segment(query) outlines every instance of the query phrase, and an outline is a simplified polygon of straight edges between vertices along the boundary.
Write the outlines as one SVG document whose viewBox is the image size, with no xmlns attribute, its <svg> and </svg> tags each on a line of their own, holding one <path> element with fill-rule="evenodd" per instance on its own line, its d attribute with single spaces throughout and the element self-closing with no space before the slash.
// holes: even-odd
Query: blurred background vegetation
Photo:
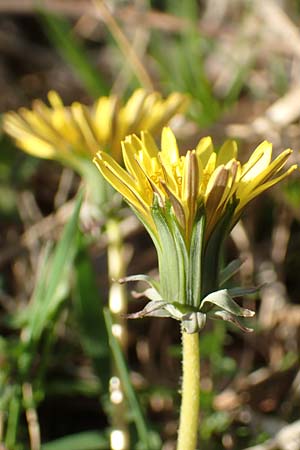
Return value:
<svg viewBox="0 0 300 450">
<path fill-rule="evenodd" d="M 33 158 L 17 149 L 9 138 L 2 133 L 0 143 L 0 267 L 0 448 L 11 450 L 39 450 L 39 435 L 43 450 L 79 450 L 108 449 L 113 413 L 109 399 L 111 355 L 120 374 L 127 403 L 127 417 L 132 449 L 175 449 L 179 402 L 180 356 L 180 336 L 178 324 L 170 320 L 150 319 L 129 322 L 126 363 L 111 330 L 111 318 L 105 310 L 108 287 L 106 256 L 107 240 L 102 221 L 88 221 L 81 209 L 80 179 L 72 170 L 56 163 Z M 175 90 L 190 94 L 191 104 L 186 117 L 176 117 L 171 125 L 185 148 L 193 148 L 201 136 L 212 135 L 217 145 L 230 136 L 238 139 L 242 160 L 262 139 L 273 141 L 275 154 L 284 148 L 294 148 L 294 161 L 299 161 L 300 135 L 300 4 L 295 0 L 262 1 L 222 0 L 109 1 L 71 0 L 0 0 L 0 107 L 2 113 L 24 106 L 30 107 L 32 99 L 45 99 L 50 88 L 58 91 L 67 106 L 75 100 L 89 105 L 95 98 L 112 92 L 125 99 L 138 87 L 160 90 L 165 96 Z M 228 246 L 227 259 L 239 257 L 245 260 L 239 275 L 244 285 L 261 284 L 259 295 L 247 303 L 257 311 L 254 334 L 246 335 L 222 323 L 209 323 L 202 333 L 201 449 L 300 450 L 300 374 L 299 355 L 300 333 L 300 180 L 296 177 L 267 193 L 248 208 L 243 220 L 233 231 Z M 155 252 L 148 236 L 126 209 L 120 221 L 129 265 L 127 274 L 156 273 Z M 143 299 L 132 299 L 129 304 L 129 311 L 139 310 Z"/>
</svg>

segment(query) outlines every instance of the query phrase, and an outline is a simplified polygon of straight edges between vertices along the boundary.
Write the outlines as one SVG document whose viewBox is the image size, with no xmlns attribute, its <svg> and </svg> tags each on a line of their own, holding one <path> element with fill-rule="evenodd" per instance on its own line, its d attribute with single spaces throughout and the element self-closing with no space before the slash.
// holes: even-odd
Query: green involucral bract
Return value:
<svg viewBox="0 0 300 450">
<path fill-rule="evenodd" d="M 151 211 L 157 233 L 155 235 L 150 232 L 158 253 L 160 281 L 156 281 L 146 275 L 138 275 L 125 278 L 120 281 L 145 281 L 150 286 L 143 293 L 150 301 L 141 311 L 128 315 L 129 318 L 156 317 L 170 317 L 181 322 L 186 332 L 195 333 L 204 327 L 207 316 L 232 322 L 244 331 L 251 331 L 240 322 L 239 317 L 252 317 L 254 312 L 240 307 L 232 298 L 256 292 L 254 288 L 243 289 L 238 287 L 232 290 L 220 289 L 221 284 L 230 278 L 238 269 L 241 264 L 236 261 L 230 264 L 222 273 L 220 269 L 220 255 L 222 251 L 224 239 L 228 233 L 228 229 L 234 207 L 228 209 L 209 238 L 205 241 L 205 225 L 206 221 L 204 208 L 200 206 L 195 219 L 190 243 L 186 243 L 183 236 L 183 232 L 172 209 L 170 202 L 166 202 L 162 207 L 159 203 L 159 199 L 156 195 Z"/>
<path fill-rule="evenodd" d="M 243 210 L 254 198 L 284 179 L 297 169 L 297 164 L 284 168 L 292 152 L 288 148 L 272 159 L 272 144 L 266 141 L 262 142 L 253 152 L 245 164 L 238 160 L 238 150 L 236 142 L 228 141 L 218 150 L 214 148 L 212 140 L 209 136 L 202 138 L 194 149 L 187 151 L 185 155 L 181 154 L 171 128 L 165 127 L 162 132 L 160 148 L 147 131 L 142 131 L 140 138 L 136 135 L 127 136 L 122 143 L 122 152 L 125 168 L 121 167 L 114 158 L 101 150 L 96 154 L 94 161 L 101 173 L 124 198 L 134 210 L 151 236 L 157 250 L 160 281 L 155 287 L 152 282 L 144 294 L 150 299 L 150 303 L 140 312 L 130 316 L 135 318 L 147 316 L 171 317 L 182 322 L 184 329 L 193 334 L 203 327 L 207 316 L 229 321 L 246 330 L 239 317 L 251 317 L 252 313 L 238 306 L 233 299 L 239 293 L 241 297 L 254 291 L 240 289 L 233 291 L 222 289 L 224 285 L 239 268 L 237 263 L 231 263 L 226 270 L 222 271 L 221 260 L 224 243 L 231 230 L 241 216 Z"/>
</svg>

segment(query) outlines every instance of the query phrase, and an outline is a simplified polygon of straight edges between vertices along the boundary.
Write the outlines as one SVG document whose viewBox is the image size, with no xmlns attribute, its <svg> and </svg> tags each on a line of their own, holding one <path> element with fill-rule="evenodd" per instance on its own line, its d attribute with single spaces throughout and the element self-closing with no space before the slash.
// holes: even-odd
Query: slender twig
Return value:
<svg viewBox="0 0 300 450">
<path fill-rule="evenodd" d="M 54 201 L 54 205 L 56 211 L 59 207 L 60 207 L 67 202 L 67 199 L 71 189 L 74 179 L 74 171 L 67 167 L 64 167 L 61 173 L 61 175 L 59 181 L 57 190 L 55 194 Z"/>
<path fill-rule="evenodd" d="M 111 13 L 103 0 L 94 0 L 94 5 L 99 11 L 103 19 L 116 42 L 122 52 L 131 65 L 134 71 L 142 86 L 150 90 L 154 90 L 153 84 L 145 68 L 141 62 L 135 51 L 133 47 L 119 26 L 117 22 Z"/>
</svg>

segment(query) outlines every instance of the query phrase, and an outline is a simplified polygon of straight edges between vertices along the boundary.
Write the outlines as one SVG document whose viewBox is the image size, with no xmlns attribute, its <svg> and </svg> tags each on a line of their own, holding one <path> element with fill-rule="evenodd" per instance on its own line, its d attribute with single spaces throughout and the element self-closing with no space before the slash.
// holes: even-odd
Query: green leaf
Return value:
<svg viewBox="0 0 300 450">
<path fill-rule="evenodd" d="M 246 79 L 250 73 L 253 65 L 253 61 L 249 62 L 238 67 L 236 67 L 235 75 L 230 86 L 224 96 L 224 108 L 227 108 L 233 105 L 237 101 L 240 94 L 245 84 Z"/>
<path fill-rule="evenodd" d="M 244 262 L 239 259 L 234 259 L 236 260 L 231 261 L 225 268 L 220 271 L 219 281 L 219 285 L 222 286 L 238 272 L 240 268 L 243 263 Z"/>
<path fill-rule="evenodd" d="M 242 297 L 247 295 L 251 295 L 256 293 L 260 290 L 261 286 L 255 286 L 253 287 L 236 287 L 228 289 L 228 291 L 229 295 L 233 298 L 238 297 Z"/>
<path fill-rule="evenodd" d="M 90 94 L 95 97 L 106 95 L 109 91 L 107 84 L 89 60 L 86 54 L 84 47 L 72 32 L 71 26 L 67 20 L 39 7 L 38 10 L 39 16 L 45 31 L 49 39 L 61 54 L 63 58 L 67 61 L 81 80 Z"/>
<path fill-rule="evenodd" d="M 88 431 L 80 433 L 63 437 L 61 438 L 42 445 L 41 449 L 44 450 L 102 450 L 100 449 L 106 450 L 109 446 L 108 438 L 102 433 L 94 431 Z"/>
</svg>

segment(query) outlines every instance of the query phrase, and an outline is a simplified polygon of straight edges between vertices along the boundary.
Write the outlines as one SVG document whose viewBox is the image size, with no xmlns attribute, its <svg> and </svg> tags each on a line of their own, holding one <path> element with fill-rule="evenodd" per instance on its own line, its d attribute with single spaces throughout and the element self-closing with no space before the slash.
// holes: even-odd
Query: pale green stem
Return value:
<svg viewBox="0 0 300 450">
<path fill-rule="evenodd" d="M 34 401 L 32 387 L 30 383 L 26 382 L 22 385 L 23 398 L 25 407 L 25 411 L 28 427 L 30 442 L 30 450 L 41 450 L 41 444 L 40 429 L 37 412 L 34 405 Z"/>
<path fill-rule="evenodd" d="M 200 403 L 200 358 L 199 337 L 198 333 L 189 334 L 183 331 L 182 332 L 183 375 L 182 380 L 182 397 L 179 428 L 177 446 L 177 450 L 195 450 L 197 446 L 199 421 Z"/>
<path fill-rule="evenodd" d="M 119 223 L 116 219 L 111 218 L 107 220 L 106 226 L 108 241 L 108 273 L 110 286 L 109 289 L 109 307 L 113 321 L 112 328 L 112 333 L 119 342 L 121 348 L 126 354 L 127 344 L 127 332 L 125 320 L 123 316 L 127 311 L 127 298 L 125 286 L 120 284 L 118 280 L 126 275 L 126 262 L 125 251 Z M 123 389 L 119 375 L 117 372 L 116 367 L 112 367 L 112 376 L 110 380 L 110 398 L 113 406 L 112 417 L 112 423 L 113 429 L 111 435 L 111 440 L 110 447 L 112 450 L 119 449 L 126 450 L 130 448 L 126 406 Z"/>
</svg>

